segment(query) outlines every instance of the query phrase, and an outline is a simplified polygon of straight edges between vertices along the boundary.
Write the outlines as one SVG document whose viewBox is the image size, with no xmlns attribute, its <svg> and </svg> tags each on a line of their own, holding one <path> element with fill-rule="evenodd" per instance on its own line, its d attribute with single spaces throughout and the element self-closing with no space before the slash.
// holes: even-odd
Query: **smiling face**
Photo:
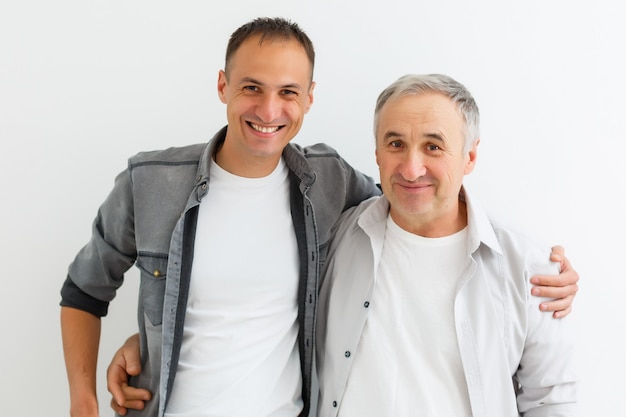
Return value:
<svg viewBox="0 0 626 417">
<path fill-rule="evenodd" d="M 468 151 L 464 151 L 465 125 L 463 117 L 453 102 L 441 93 L 427 92 L 417 95 L 409 95 L 389 100 L 380 111 L 376 136 L 376 158 L 379 169 L 382 189 L 391 206 L 390 214 L 395 223 L 407 231 L 427 237 L 438 237 L 450 235 L 462 229 L 467 223 L 465 206 L 459 203 L 459 194 L 464 176 L 474 170 L 477 141 Z"/>
<path fill-rule="evenodd" d="M 216 158 L 221 167 L 234 174 L 247 177 L 260 177 L 268 175 L 276 167 L 284 148 L 300 129 L 305 115 L 308 111 L 313 101 L 312 65 L 304 49 L 296 40 L 279 38 L 266 39 L 259 43 L 260 34 L 244 41 L 231 58 L 228 75 L 220 70 L 218 81 L 218 93 L 221 101 L 227 105 L 228 128 L 225 141 Z"/>
</svg>

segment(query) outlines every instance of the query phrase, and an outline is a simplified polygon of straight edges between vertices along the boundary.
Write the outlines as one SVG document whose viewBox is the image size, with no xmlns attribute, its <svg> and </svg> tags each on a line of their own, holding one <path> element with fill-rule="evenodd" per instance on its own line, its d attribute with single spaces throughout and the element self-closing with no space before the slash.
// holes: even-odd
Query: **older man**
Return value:
<svg viewBox="0 0 626 417">
<path fill-rule="evenodd" d="M 445 75 L 409 75 L 401 78 L 380 94 L 375 111 L 376 156 L 384 196 L 371 199 L 344 213 L 336 228 L 321 291 L 318 333 L 318 358 L 321 392 L 319 417 L 408 416 L 573 416 L 576 411 L 576 377 L 572 363 L 573 339 L 568 327 L 571 319 L 554 320 L 539 311 L 540 298 L 530 297 L 531 276 L 558 272 L 558 265 L 548 262 L 550 248 L 488 217 L 463 185 L 463 177 L 474 170 L 479 140 L 479 112 L 475 101 L 463 85 Z"/>
</svg>

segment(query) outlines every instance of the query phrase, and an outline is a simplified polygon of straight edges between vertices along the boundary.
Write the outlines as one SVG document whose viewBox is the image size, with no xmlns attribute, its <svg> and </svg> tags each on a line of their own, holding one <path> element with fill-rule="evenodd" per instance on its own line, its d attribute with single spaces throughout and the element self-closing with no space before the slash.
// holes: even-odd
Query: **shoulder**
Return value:
<svg viewBox="0 0 626 417">
<path fill-rule="evenodd" d="M 140 152 L 129 158 L 129 166 L 132 170 L 135 167 L 143 165 L 194 164 L 198 163 L 204 150 L 207 146 L 206 142 L 182 147 L 172 147 L 165 149 Z"/>
<path fill-rule="evenodd" d="M 463 187 L 463 197 L 467 203 L 468 210 L 469 226 L 473 239 L 483 243 L 483 252 L 489 248 L 495 259 L 503 258 L 510 260 L 519 266 L 526 265 L 532 260 L 541 259 L 545 266 L 549 260 L 550 247 L 526 230 L 520 224 L 503 217 L 496 212 L 485 209 L 477 199 Z"/>
<path fill-rule="evenodd" d="M 283 153 L 286 162 L 290 169 L 299 175 L 306 173 L 316 178 L 315 183 L 328 190 L 334 190 L 345 185 L 348 189 L 343 191 L 354 192 L 358 193 L 364 190 L 365 196 L 360 196 L 359 201 L 352 202 L 350 206 L 357 204 L 365 198 L 381 193 L 372 178 L 355 168 L 347 161 L 332 147 L 324 143 L 320 143 L 304 147 L 294 143 L 290 143 Z"/>
<path fill-rule="evenodd" d="M 166 193 L 169 198 L 175 198 L 184 201 L 188 198 L 190 190 L 196 185 L 199 167 L 202 163 L 208 144 L 204 143 L 180 147 L 171 147 L 167 149 L 141 152 L 129 158 L 127 172 L 129 173 L 128 178 L 134 189 L 142 189 L 142 194 L 151 194 L 165 198 Z"/>
<path fill-rule="evenodd" d="M 516 247 L 527 249 L 538 249 L 543 248 L 547 245 L 537 237 L 532 235 L 526 231 L 522 230 L 521 226 L 506 221 L 499 218 L 490 217 L 489 220 L 496 235 L 499 242 L 509 245 L 513 245 Z"/>
<path fill-rule="evenodd" d="M 356 206 L 351 207 L 344 211 L 336 223 L 333 230 L 335 241 L 339 241 L 344 239 L 353 237 L 356 233 L 362 233 L 362 230 L 358 223 L 360 218 L 365 212 L 370 211 L 365 220 L 366 224 L 376 223 L 381 220 L 382 216 L 386 216 L 385 210 L 388 210 L 388 206 L 382 201 L 380 196 L 373 196 L 363 201 Z"/>
<path fill-rule="evenodd" d="M 507 263 L 512 263 L 520 265 L 524 265 L 526 270 L 531 271 L 530 274 L 540 273 L 544 274 L 551 273 L 555 273 L 558 268 L 557 264 L 550 261 L 550 257 L 551 247 L 539 238 L 531 235 L 517 226 L 506 223 L 499 219 L 490 219 L 490 220 L 505 259 L 507 259 Z"/>
<path fill-rule="evenodd" d="M 319 143 L 312 145 L 306 146 L 302 146 L 298 144 L 294 143 L 290 143 L 289 147 L 295 152 L 299 154 L 308 159 L 317 158 L 332 158 L 339 159 L 340 157 L 339 153 L 332 147 L 327 144 L 323 143 Z"/>
<path fill-rule="evenodd" d="M 350 199 L 349 204 L 343 208 L 352 206 L 373 195 L 379 195 L 380 191 L 371 177 L 356 169 L 348 162 L 332 147 L 324 143 L 320 143 L 304 147 L 291 142 L 285 149 L 283 155 L 288 166 L 295 174 L 301 178 L 309 177 L 313 180 L 309 183 L 325 194 L 336 192 L 341 192 L 336 196 L 340 198 L 346 194 L 356 196 L 356 200 Z"/>
</svg>

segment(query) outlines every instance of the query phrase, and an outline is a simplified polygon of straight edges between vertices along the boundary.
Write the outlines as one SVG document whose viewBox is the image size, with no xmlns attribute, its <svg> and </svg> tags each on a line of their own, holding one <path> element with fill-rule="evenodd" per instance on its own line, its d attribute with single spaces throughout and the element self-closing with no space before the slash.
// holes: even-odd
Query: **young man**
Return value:
<svg viewBox="0 0 626 417">
<path fill-rule="evenodd" d="M 569 319 L 555 320 L 539 311 L 540 298 L 530 296 L 531 276 L 558 272 L 558 265 L 548 262 L 549 249 L 487 217 L 462 183 L 475 166 L 479 133 L 479 113 L 475 101 L 465 87 L 449 77 L 435 74 L 403 76 L 380 94 L 375 111 L 376 160 L 379 167 L 383 196 L 371 199 L 345 212 L 334 231 L 321 290 L 317 347 L 321 393 L 318 417 L 407 416 L 576 416 L 576 376 L 573 364 L 573 332 L 568 330 Z"/>
<path fill-rule="evenodd" d="M 68 278 L 62 290 L 62 328 L 73 415 L 96 415 L 95 374 L 100 321 L 129 267 L 135 262 L 141 271 L 139 330 L 143 370 L 134 383 L 151 391 L 154 397 L 141 415 L 194 415 L 198 412 L 234 415 L 297 415 L 308 412 L 312 369 L 318 271 L 332 224 L 345 209 L 381 192 L 370 178 L 354 170 L 325 144 L 304 149 L 288 143 L 297 133 L 313 101 L 314 48 L 307 36 L 294 24 L 281 19 L 257 19 L 232 34 L 224 71 L 219 72 L 218 93 L 227 108 L 228 126 L 219 131 L 209 143 L 136 155 L 129 162 L 128 169 L 117 177 L 115 187 L 98 212 L 91 239 L 70 266 Z"/>
<path fill-rule="evenodd" d="M 282 19 L 256 19 L 235 30 L 228 44 L 225 68 L 218 76 L 218 95 L 227 108 L 228 124 L 209 143 L 140 154 L 130 159 L 129 168 L 118 176 L 115 187 L 99 211 L 92 238 L 72 264 L 63 290 L 62 327 L 73 415 L 97 415 L 95 375 L 100 319 L 122 281 L 123 273 L 135 262 L 141 271 L 138 338 L 130 338 L 141 350 L 142 367 L 130 386 L 125 386 L 126 370 L 138 365 L 132 359 L 111 375 L 111 389 L 117 399 L 112 406 L 120 413 L 145 406 L 144 411 L 131 411 L 132 415 L 155 416 L 228 415 L 307 415 L 310 407 L 314 334 L 319 272 L 332 226 L 344 210 L 380 193 L 373 180 L 353 169 L 325 144 L 302 148 L 291 143 L 313 101 L 314 47 L 297 25 Z M 557 289 L 541 287 L 540 291 L 564 291 L 565 299 L 547 308 L 568 312 L 578 275 L 566 263 L 563 275 L 546 279 L 564 280 L 568 286 Z"/>
</svg>

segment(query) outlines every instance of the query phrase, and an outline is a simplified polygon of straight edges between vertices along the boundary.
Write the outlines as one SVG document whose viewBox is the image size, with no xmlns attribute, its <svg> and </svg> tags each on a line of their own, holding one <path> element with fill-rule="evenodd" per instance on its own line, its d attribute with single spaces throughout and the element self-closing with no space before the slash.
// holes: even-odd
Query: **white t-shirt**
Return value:
<svg viewBox="0 0 626 417">
<path fill-rule="evenodd" d="M 265 178 L 243 178 L 230 174 L 212 161 L 208 194 L 200 205 L 190 286 L 181 353 L 176 377 L 165 415 L 169 417 L 249 416 L 296 417 L 302 409 L 301 390 L 302 386 L 298 345 L 297 297 L 299 276 L 298 250 L 290 211 L 288 170 L 282 159 L 275 171 Z"/>
<path fill-rule="evenodd" d="M 389 215 L 380 264 L 371 305 L 349 378 L 338 416 L 421 416 L 453 417 L 471 416 L 471 408 L 455 331 L 453 306 L 459 280 L 469 261 L 465 247 L 467 228 L 451 236 L 439 238 L 426 238 L 409 233 L 397 226 Z"/>
</svg>

